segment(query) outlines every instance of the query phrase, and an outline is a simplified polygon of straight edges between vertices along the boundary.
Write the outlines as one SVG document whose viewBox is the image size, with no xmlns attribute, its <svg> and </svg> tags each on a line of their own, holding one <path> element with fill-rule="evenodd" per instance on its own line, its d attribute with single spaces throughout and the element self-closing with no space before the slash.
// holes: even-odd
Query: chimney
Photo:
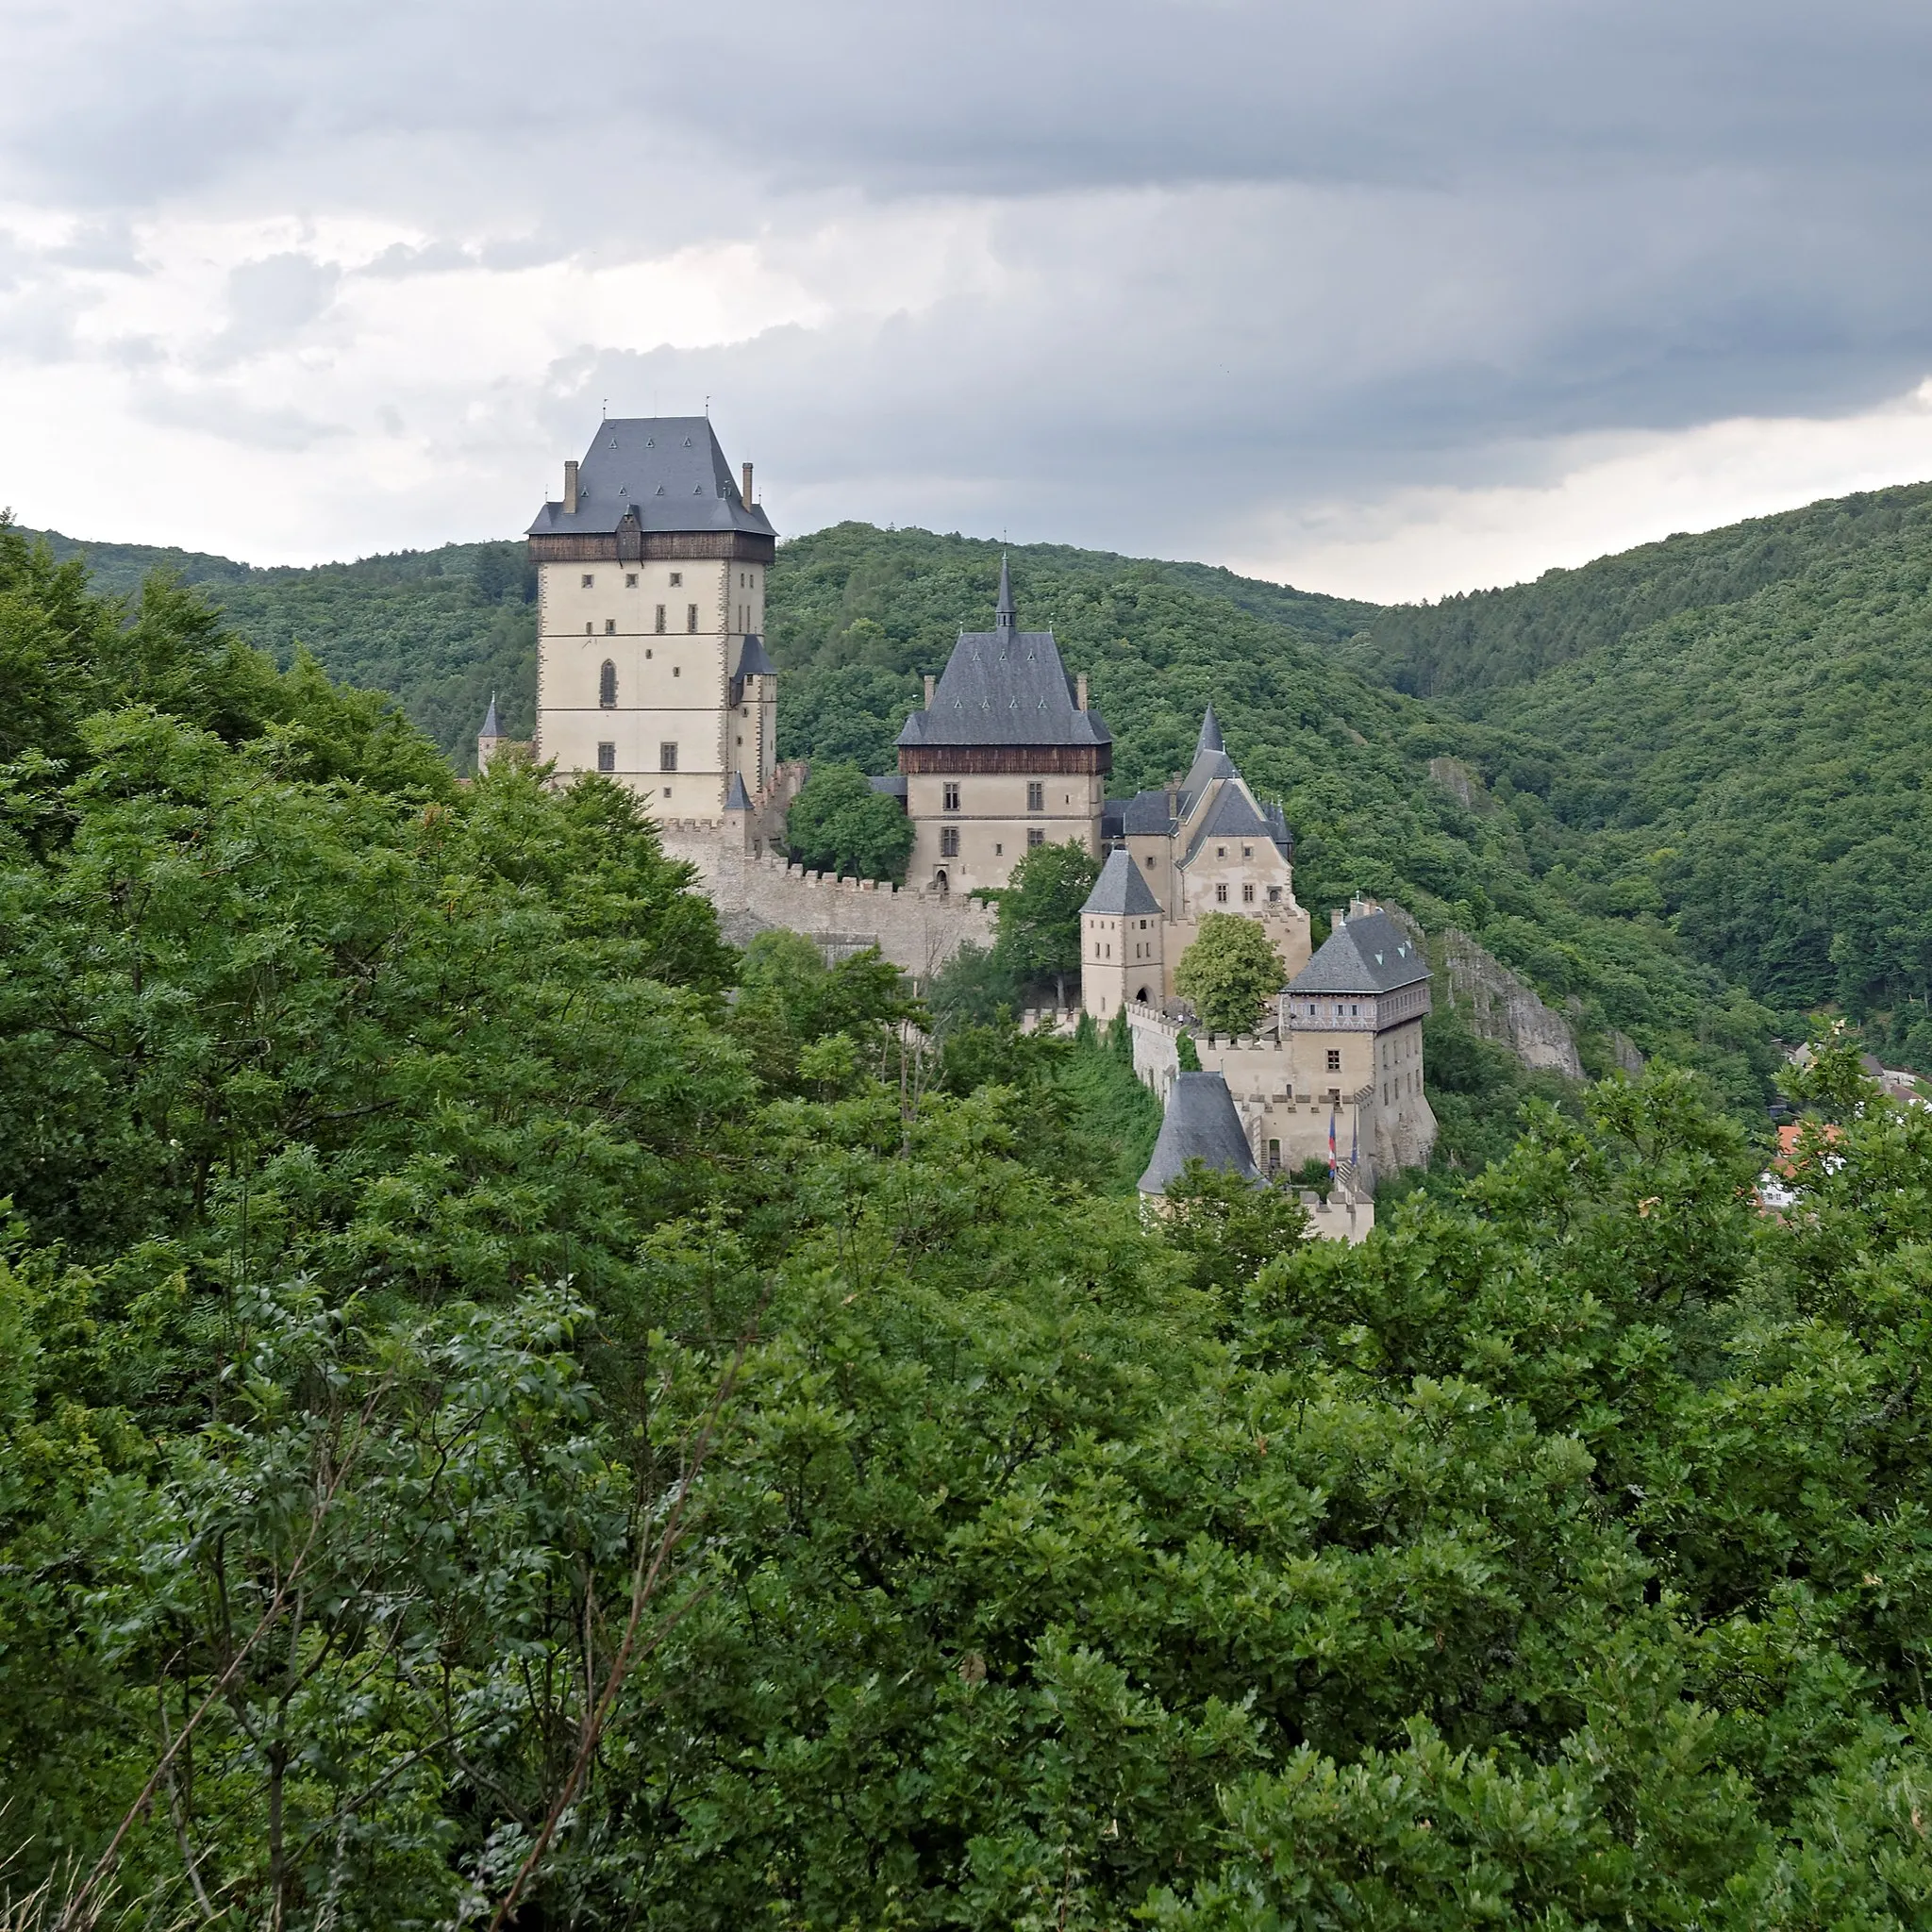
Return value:
<svg viewBox="0 0 1932 1932">
<path fill-rule="evenodd" d="M 1336 908 L 1331 910 L 1331 930 L 1341 930 L 1346 923 L 1346 914 L 1344 908 Z"/>
<path fill-rule="evenodd" d="M 1076 675 L 1076 708 L 1084 713 L 1089 708 L 1089 688 L 1088 674 L 1081 672 Z"/>
<path fill-rule="evenodd" d="M 567 459 L 564 466 L 564 480 L 563 508 L 566 514 L 575 514 L 578 508 L 578 462 L 575 459 Z"/>
<path fill-rule="evenodd" d="M 741 501 L 747 508 L 751 507 L 753 498 L 753 463 L 746 461 L 741 464 Z"/>
<path fill-rule="evenodd" d="M 933 705 L 936 687 L 936 679 L 933 674 L 925 674 L 924 677 L 924 708 L 929 710 Z"/>
</svg>

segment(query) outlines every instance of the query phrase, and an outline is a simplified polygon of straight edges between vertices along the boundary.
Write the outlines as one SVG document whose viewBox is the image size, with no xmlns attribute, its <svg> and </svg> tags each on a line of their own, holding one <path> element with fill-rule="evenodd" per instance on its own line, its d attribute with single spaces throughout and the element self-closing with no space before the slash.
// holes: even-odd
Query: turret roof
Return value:
<svg viewBox="0 0 1932 1932">
<path fill-rule="evenodd" d="M 733 772 L 724 808 L 726 811 L 750 811 L 752 803 L 741 773 Z"/>
<path fill-rule="evenodd" d="M 1110 853 L 1082 911 L 1082 916 L 1160 916 L 1160 907 L 1130 854 L 1123 848 Z"/>
<path fill-rule="evenodd" d="M 1197 753 L 1224 750 L 1221 728 L 1213 708 L 1210 702 L 1205 712 L 1197 742 Z"/>
<path fill-rule="evenodd" d="M 502 734 L 499 727 L 496 699 L 496 694 L 492 691 L 485 718 L 479 734 L 479 738 L 500 738 Z"/>
<path fill-rule="evenodd" d="M 1154 1154 L 1138 1185 L 1142 1194 L 1159 1195 L 1182 1172 L 1190 1158 L 1199 1158 L 1210 1168 L 1258 1178 L 1246 1135 L 1223 1074 L 1209 1072 L 1180 1072 L 1174 1077 Z"/>
</svg>

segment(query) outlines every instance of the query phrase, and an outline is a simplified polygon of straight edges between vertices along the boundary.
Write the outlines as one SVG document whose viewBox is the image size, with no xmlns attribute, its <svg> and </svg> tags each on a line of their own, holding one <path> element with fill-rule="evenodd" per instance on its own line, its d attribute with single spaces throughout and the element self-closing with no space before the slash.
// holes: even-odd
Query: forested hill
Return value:
<svg viewBox="0 0 1932 1932">
<path fill-rule="evenodd" d="M 1350 641 L 1349 658 L 1374 680 L 1418 695 L 1451 694 L 1519 684 L 1679 613 L 1731 606 L 1856 553 L 1926 528 L 1932 517 L 1932 484 L 1919 484 L 1814 503 L 1805 508 L 1694 535 L 1681 534 L 1575 568 L 1548 571 L 1531 583 L 1451 596 L 1432 604 L 1393 606 L 1375 610 Z"/>
<path fill-rule="evenodd" d="M 1587 1068 L 1608 1071 L 1620 1032 L 1645 1053 L 1703 1069 L 1740 1112 L 1759 1110 L 1769 1091 L 1774 1016 L 1692 956 L 1656 915 L 1655 896 L 1626 905 L 1599 891 L 1596 864 L 1546 805 L 1551 759 L 1370 681 L 1340 660 L 1341 641 L 1373 610 L 1208 570 L 1046 545 L 1010 549 L 1023 621 L 1054 626 L 1070 668 L 1091 673 L 1093 700 L 1115 731 L 1115 790 L 1156 783 L 1189 763 L 1203 707 L 1216 704 L 1232 751 L 1259 791 L 1282 798 L 1297 838 L 1297 891 L 1321 918 L 1357 891 L 1405 903 L 1431 928 L 1466 928 L 1573 1018 Z M 335 677 L 392 691 L 461 768 L 491 689 L 500 691 L 508 729 L 527 731 L 534 697 L 534 626 L 520 545 L 469 545 L 306 571 L 249 571 L 223 561 L 105 545 L 86 546 L 104 587 L 129 589 L 149 562 L 169 562 L 207 587 L 242 634 L 285 662 L 300 639 Z M 770 582 L 768 641 L 781 668 L 780 751 L 890 770 L 892 741 L 927 672 L 941 670 L 959 627 L 989 622 L 1002 546 L 952 536 L 846 524 L 782 544 Z M 1506 808 L 1485 794 L 1467 805 L 1430 777 L 1430 759 L 1449 754 L 1511 786 Z"/>
<path fill-rule="evenodd" d="M 1932 1072 L 1932 807 L 1924 788 L 1925 748 L 1932 740 L 1932 485 L 1862 495 L 1631 553 L 1524 587 L 1377 618 L 1371 641 L 1343 651 L 1414 688 L 1445 691 L 1450 708 L 1497 734 L 1479 768 L 1501 784 L 1535 783 L 1549 807 L 1566 861 L 1591 871 L 1590 904 L 1655 908 L 1697 954 L 1781 1010 L 1835 1003 L 1862 1023 L 1874 1047 Z M 1392 640 L 1402 653 L 1374 658 Z"/>
</svg>

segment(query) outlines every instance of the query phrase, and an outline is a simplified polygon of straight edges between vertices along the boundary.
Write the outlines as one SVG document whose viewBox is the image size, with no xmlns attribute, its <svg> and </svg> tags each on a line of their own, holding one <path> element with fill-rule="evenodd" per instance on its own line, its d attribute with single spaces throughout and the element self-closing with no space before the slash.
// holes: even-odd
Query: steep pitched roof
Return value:
<svg viewBox="0 0 1932 1932">
<path fill-rule="evenodd" d="M 1224 1076 L 1216 1072 L 1181 1072 L 1174 1077 L 1154 1154 L 1138 1185 L 1141 1194 L 1161 1195 L 1192 1157 L 1202 1159 L 1208 1167 L 1257 1178 L 1249 1143 Z"/>
<path fill-rule="evenodd" d="M 729 811 L 750 811 L 751 801 L 741 773 L 733 772 L 723 809 Z"/>
<path fill-rule="evenodd" d="M 1172 833 L 1174 822 L 1165 790 L 1155 789 L 1141 791 L 1121 805 L 1122 836 L 1164 836 Z"/>
<path fill-rule="evenodd" d="M 770 537 L 775 535 L 763 508 L 745 505 L 707 416 L 691 418 L 609 419 L 601 424 L 579 466 L 577 509 L 569 513 L 560 502 L 545 503 L 527 534 L 612 534 L 629 514 L 645 532 L 741 531 Z"/>
<path fill-rule="evenodd" d="M 730 675 L 736 678 L 757 675 L 777 676 L 777 672 L 764 649 L 761 639 L 755 635 L 747 635 L 741 641 L 738 660 Z"/>
<path fill-rule="evenodd" d="M 1122 848 L 1111 852 L 1082 910 L 1082 915 L 1125 916 L 1160 915 L 1160 908 L 1131 855 Z"/>
<path fill-rule="evenodd" d="M 895 797 L 904 805 L 908 795 L 908 778 L 902 773 L 869 776 L 866 783 L 874 792 Z"/>
<path fill-rule="evenodd" d="M 1197 754 L 1211 751 L 1217 752 L 1224 749 L 1222 731 L 1211 702 L 1205 712 L 1197 742 Z"/>
<path fill-rule="evenodd" d="M 1336 926 L 1329 938 L 1287 989 L 1291 995 L 1314 994 L 1383 993 L 1428 979 L 1430 971 L 1417 945 L 1385 912 L 1361 913 Z"/>
<path fill-rule="evenodd" d="M 1235 766 L 1224 751 L 1211 747 L 1199 750 L 1193 762 L 1179 788 L 1178 811 L 1182 820 L 1190 815 L 1204 793 L 1217 780 L 1237 776 Z"/>
<path fill-rule="evenodd" d="M 479 735 L 482 738 L 498 738 L 502 735 L 499 727 L 496 699 L 496 694 L 492 691 L 491 699 Z"/>
<path fill-rule="evenodd" d="M 1186 857 L 1190 862 L 1210 838 L 1235 839 L 1274 838 L 1273 827 L 1250 800 L 1241 783 L 1226 783 L 1205 816 Z"/>
<path fill-rule="evenodd" d="M 1016 629 L 1009 574 L 1004 561 L 994 631 L 960 634 L 928 708 L 911 713 L 896 741 L 900 746 L 1063 745 L 1111 745 L 1111 732 L 1096 712 L 1077 708 L 1074 682 L 1066 674 L 1052 632 L 1027 633 Z"/>
</svg>

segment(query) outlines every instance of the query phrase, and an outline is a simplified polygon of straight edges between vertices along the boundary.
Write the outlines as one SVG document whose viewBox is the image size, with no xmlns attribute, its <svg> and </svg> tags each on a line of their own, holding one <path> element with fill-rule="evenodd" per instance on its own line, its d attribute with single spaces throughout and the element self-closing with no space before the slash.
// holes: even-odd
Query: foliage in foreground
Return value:
<svg viewBox="0 0 1932 1932">
<path fill-rule="evenodd" d="M 902 883 L 915 833 L 903 806 L 894 798 L 873 791 L 858 766 L 819 761 L 787 813 L 787 837 L 791 858 L 808 869 L 838 875 Z"/>
<path fill-rule="evenodd" d="M 1800 1144 L 1795 1210 L 1765 1217 L 1750 1191 L 1762 1158 L 1677 1074 L 1592 1091 L 1583 1119 L 1533 1111 L 1526 1136 L 1459 1195 L 1406 1202 L 1361 1249 L 1300 1241 L 1296 1208 L 1203 1179 L 1155 1225 L 1054 1128 L 1069 1066 L 1121 1075 L 1116 1042 L 1032 1043 L 995 1024 L 914 1053 L 901 988 L 872 960 L 832 969 L 775 941 L 745 959 L 737 1000 L 708 913 L 607 787 L 544 794 L 517 773 L 425 793 L 393 742 L 307 765 L 303 733 L 343 700 L 158 614 L 146 641 L 189 706 L 225 664 L 258 694 L 194 719 L 106 684 L 59 768 L 29 750 L 5 774 L 1 1160 L 20 1184 L 0 1241 L 0 1849 L 20 1890 L 89 1873 L 123 1824 L 114 1879 L 155 1918 L 341 1928 L 484 1923 L 550 1828 L 519 1924 L 801 1926 L 1911 1926 L 1932 1915 L 1927 1355 L 1932 1353 L 1932 1117 L 1890 1113 L 1837 1064 L 1812 1079 L 1839 1131 Z"/>
</svg>

